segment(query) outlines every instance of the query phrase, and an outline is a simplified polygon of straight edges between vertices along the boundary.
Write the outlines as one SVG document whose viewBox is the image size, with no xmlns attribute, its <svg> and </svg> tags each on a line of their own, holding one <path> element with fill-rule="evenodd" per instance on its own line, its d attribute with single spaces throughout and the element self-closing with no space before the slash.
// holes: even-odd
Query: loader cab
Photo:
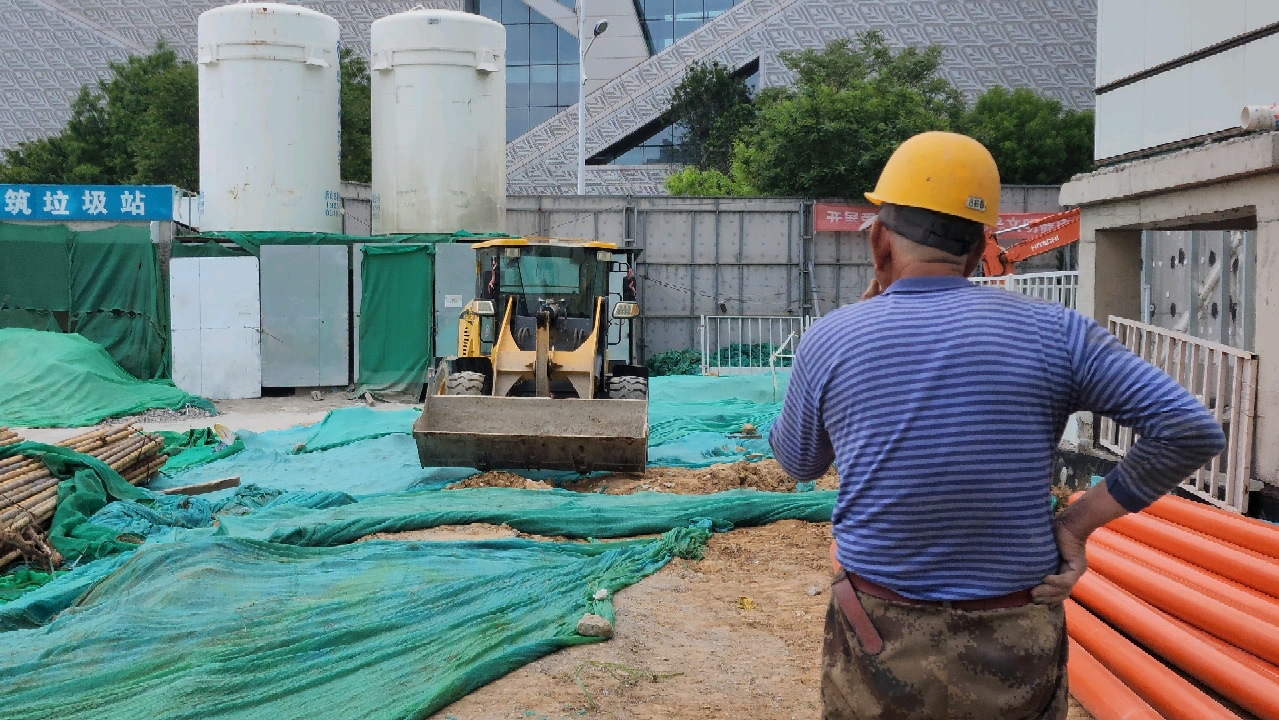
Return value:
<svg viewBox="0 0 1279 720">
<path fill-rule="evenodd" d="M 558 351 L 576 350 L 595 328 L 597 306 L 603 297 L 601 325 L 605 332 L 599 334 L 599 341 L 605 345 L 625 342 L 625 363 L 631 362 L 630 333 L 608 332 L 609 326 L 625 323 L 628 328 L 638 314 L 634 268 L 635 250 L 620 249 L 610 243 L 520 238 L 493 241 L 476 246 L 477 278 L 476 297 L 478 306 L 484 309 L 479 325 L 481 352 L 488 355 L 508 312 L 511 334 L 519 350 L 534 351 L 538 314 L 548 313 L 553 324 L 552 347 Z M 620 292 L 616 290 L 615 276 L 621 277 Z"/>
</svg>

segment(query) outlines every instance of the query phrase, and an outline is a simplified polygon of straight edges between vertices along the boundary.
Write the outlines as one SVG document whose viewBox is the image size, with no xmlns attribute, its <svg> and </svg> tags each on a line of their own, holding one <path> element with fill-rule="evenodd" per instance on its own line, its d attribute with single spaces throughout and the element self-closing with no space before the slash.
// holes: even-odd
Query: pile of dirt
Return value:
<svg viewBox="0 0 1279 720">
<path fill-rule="evenodd" d="M 649 467 L 643 474 L 629 473 L 603 474 L 557 483 L 558 487 L 572 491 L 624 495 L 644 491 L 684 494 L 705 494 L 736 489 L 752 489 L 771 492 L 794 492 L 797 482 L 784 472 L 775 460 L 767 459 L 752 463 L 743 461 L 700 468 Z M 543 489 L 550 487 L 547 483 L 528 480 L 508 472 L 492 471 L 477 475 L 460 482 L 449 485 L 447 489 L 490 487 L 505 487 Z M 816 490 L 838 489 L 838 476 L 833 467 L 816 482 Z"/>
<path fill-rule="evenodd" d="M 481 488 L 489 487 L 531 489 L 552 489 L 549 484 L 531 480 L 505 471 L 491 471 L 469 477 L 461 481 L 446 486 L 446 490 Z"/>
</svg>

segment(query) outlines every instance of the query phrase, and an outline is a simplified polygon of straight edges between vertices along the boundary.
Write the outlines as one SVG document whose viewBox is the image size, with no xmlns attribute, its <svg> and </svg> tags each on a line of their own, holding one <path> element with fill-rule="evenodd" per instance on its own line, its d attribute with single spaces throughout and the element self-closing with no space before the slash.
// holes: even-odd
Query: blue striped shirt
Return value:
<svg viewBox="0 0 1279 720">
<path fill-rule="evenodd" d="M 999 596 L 1033 586 L 1057 570 L 1058 555 L 1051 529 L 1050 490 L 1054 453 L 1071 413 L 1092 410 L 1136 429 L 1141 437 L 1106 480 L 1111 493 L 1127 510 L 1137 511 L 1164 494 L 1225 447 L 1222 430 L 1202 404 L 1160 370 L 1138 358 L 1092 320 L 1066 308 L 996 288 L 974 286 L 962 277 L 920 277 L 897 280 L 880 297 L 837 310 L 813 325 L 798 347 L 782 413 L 771 429 L 769 441 L 782 468 L 799 480 L 817 478 L 834 462 L 841 481 L 832 520 L 839 562 L 852 572 L 916 599 L 957 600 Z"/>
</svg>

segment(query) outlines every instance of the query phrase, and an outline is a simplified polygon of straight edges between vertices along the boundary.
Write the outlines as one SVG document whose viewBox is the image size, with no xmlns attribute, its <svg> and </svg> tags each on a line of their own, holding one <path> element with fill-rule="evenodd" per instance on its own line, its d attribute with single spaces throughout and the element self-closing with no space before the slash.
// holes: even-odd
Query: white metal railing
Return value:
<svg viewBox="0 0 1279 720">
<path fill-rule="evenodd" d="M 810 319 L 793 316 L 711 316 L 701 315 L 699 329 L 701 352 L 701 374 L 708 375 L 756 374 L 767 372 L 774 367 L 788 367 L 800 337 L 811 323 Z"/>
<path fill-rule="evenodd" d="M 1217 343 L 1205 341 L 1186 334 L 1112 316 L 1109 320 L 1109 329 L 1124 346 L 1167 373 L 1208 407 L 1226 432 L 1227 444 L 1226 450 L 1186 480 L 1183 488 L 1213 505 L 1240 513 L 1247 512 L 1248 493 L 1251 488 L 1252 442 L 1257 389 L 1256 382 L 1258 363 L 1256 354 Z M 1133 430 L 1103 417 L 1100 424 L 1100 444 L 1122 456 L 1136 440 Z"/>
<path fill-rule="evenodd" d="M 969 279 L 975 284 L 1001 287 L 1011 291 L 1061 304 L 1074 310 L 1077 306 L 1079 275 L 1078 271 L 1057 271 L 992 277 L 978 277 Z"/>
</svg>

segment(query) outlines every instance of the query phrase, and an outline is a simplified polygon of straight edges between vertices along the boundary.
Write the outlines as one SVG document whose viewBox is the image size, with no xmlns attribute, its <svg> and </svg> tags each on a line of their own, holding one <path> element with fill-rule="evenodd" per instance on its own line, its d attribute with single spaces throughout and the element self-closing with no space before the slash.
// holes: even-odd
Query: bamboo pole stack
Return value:
<svg viewBox="0 0 1279 720">
<path fill-rule="evenodd" d="M 56 508 L 58 479 L 53 476 L 39 458 L 16 455 L 0 460 L 0 569 L 21 557 L 54 567 L 62 560 L 49 546 L 43 536 Z M 64 440 L 55 444 L 100 459 L 133 485 L 144 485 L 154 478 L 167 458 L 158 454 L 163 444 L 160 438 L 142 432 L 140 428 L 130 425 L 103 428 Z M 0 447 L 22 441 L 17 434 L 6 428 L 0 428 Z"/>
</svg>

